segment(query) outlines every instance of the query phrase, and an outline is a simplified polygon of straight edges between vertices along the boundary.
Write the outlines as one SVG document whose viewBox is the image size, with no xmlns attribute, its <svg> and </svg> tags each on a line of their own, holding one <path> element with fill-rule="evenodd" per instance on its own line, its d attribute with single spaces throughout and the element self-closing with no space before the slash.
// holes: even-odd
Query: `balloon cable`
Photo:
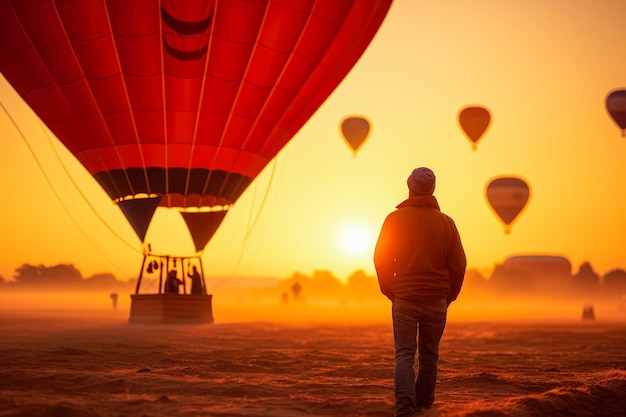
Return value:
<svg viewBox="0 0 626 417">
<path fill-rule="evenodd" d="M 104 259 L 108 261 L 111 266 L 119 272 L 122 276 L 126 274 L 119 268 L 114 263 L 105 253 L 101 251 L 95 243 L 81 227 L 61 198 L 49 177 L 47 175 L 41 163 L 25 135 L 12 116 L 7 110 L 3 103 L 0 100 L 0 105 L 7 116 L 11 121 L 23 140 L 29 150 L 50 188 L 64 210 L 70 219 L 75 225 L 79 231 L 85 238 Z"/>
<path fill-rule="evenodd" d="M 78 185 L 71 176 L 67 167 L 63 162 L 59 154 L 46 130 L 43 126 L 41 126 L 42 130 L 47 138 L 49 142 L 50 146 L 53 150 L 58 161 L 63 169 L 65 174 L 85 203 L 92 211 L 95 215 L 105 227 L 107 229 L 125 245 L 140 255 L 142 251 L 138 251 L 136 247 L 127 242 L 122 236 L 118 234 L 115 230 L 98 212 L 95 208 L 90 202 L 82 191 Z"/>
<path fill-rule="evenodd" d="M 220 287 L 227 279 L 230 283 L 231 280 L 236 274 L 241 264 L 244 253 L 244 249 L 247 244 L 249 238 L 252 231 L 256 226 L 258 221 L 267 201 L 273 182 L 275 176 L 277 165 L 277 158 L 274 158 L 270 177 L 264 195 L 254 218 L 252 221 L 253 213 L 253 202 L 251 203 L 246 230 L 241 246 L 238 258 L 231 272 L 228 276 L 223 278 L 214 285 L 214 287 Z"/>
</svg>

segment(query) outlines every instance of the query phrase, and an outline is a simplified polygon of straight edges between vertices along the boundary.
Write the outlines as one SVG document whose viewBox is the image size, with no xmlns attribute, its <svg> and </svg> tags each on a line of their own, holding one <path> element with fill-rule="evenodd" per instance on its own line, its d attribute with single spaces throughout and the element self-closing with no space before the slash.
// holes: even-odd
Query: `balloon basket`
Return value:
<svg viewBox="0 0 626 417">
<path fill-rule="evenodd" d="M 133 294 L 131 297 L 131 303 L 129 323 L 152 324 L 181 324 L 214 323 L 212 311 L 212 295 L 208 294 Z"/>
<path fill-rule="evenodd" d="M 179 324 L 210 323 L 214 322 L 212 310 L 212 295 L 207 293 L 203 266 L 200 256 L 179 257 L 167 255 L 159 255 L 148 252 L 144 256 L 135 292 L 131 297 L 129 323 Z M 189 280 L 191 285 L 187 285 Z"/>
</svg>

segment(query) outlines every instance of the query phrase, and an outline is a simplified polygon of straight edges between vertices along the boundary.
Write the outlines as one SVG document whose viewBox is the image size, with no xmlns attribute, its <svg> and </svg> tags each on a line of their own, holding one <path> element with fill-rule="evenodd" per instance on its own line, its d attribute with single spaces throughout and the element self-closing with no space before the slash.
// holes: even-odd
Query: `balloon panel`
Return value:
<svg viewBox="0 0 626 417">
<path fill-rule="evenodd" d="M 144 241 L 150 222 L 155 211 L 160 202 L 161 197 L 154 197 L 152 198 L 132 199 L 118 202 L 119 207 L 126 217 L 133 228 L 135 232 L 142 242 Z"/>
<path fill-rule="evenodd" d="M 392 0 L 324 2 L 309 0 L 292 2 L 285 8 L 279 1 L 251 2 L 242 0 L 177 2 L 173 0 L 130 2 L 124 0 L 98 1 L 44 1 L 0 0 L 0 70 L 21 96 L 116 201 L 143 195 L 162 195 L 161 204 L 170 207 L 204 207 L 230 205 L 312 115 L 356 63 L 383 21 Z"/>
<path fill-rule="evenodd" d="M 487 200 L 493 210 L 505 225 L 510 225 L 518 216 L 525 207 L 529 199 L 530 194 L 530 190 L 526 182 L 520 178 L 510 177 L 502 177 L 492 180 L 488 185 L 486 191 Z"/>
<path fill-rule="evenodd" d="M 215 212 L 180 212 L 185 222 L 192 237 L 197 252 L 198 251 L 202 251 L 211 238 L 215 233 L 222 222 L 228 211 L 217 211 Z"/>
</svg>

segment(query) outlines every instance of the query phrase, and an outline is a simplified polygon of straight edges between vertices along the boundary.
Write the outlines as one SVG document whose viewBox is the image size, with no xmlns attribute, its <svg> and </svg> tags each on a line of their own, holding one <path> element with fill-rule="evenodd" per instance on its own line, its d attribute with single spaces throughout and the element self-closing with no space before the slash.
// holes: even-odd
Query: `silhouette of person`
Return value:
<svg viewBox="0 0 626 417">
<path fill-rule="evenodd" d="M 291 288 L 294 298 L 295 299 L 299 299 L 300 294 L 302 290 L 302 288 L 299 282 L 294 282 L 296 283 L 292 284 Z"/>
<path fill-rule="evenodd" d="M 178 294 L 179 292 L 179 287 L 184 283 L 177 276 L 177 272 L 174 268 L 168 272 L 168 276 L 165 285 L 165 292 L 167 293 L 171 293 Z"/>
<path fill-rule="evenodd" d="M 435 175 L 430 169 L 423 167 L 413 170 L 407 181 L 409 196 L 384 220 L 374 252 L 374 261 L 381 292 L 392 301 L 392 316 L 395 353 L 394 386 L 396 417 L 410 416 L 421 409 L 429 408 L 433 405 L 437 373 L 439 344 L 445 328 L 448 305 L 457 298 L 463 282 L 466 266 L 466 257 L 457 228 L 453 220 L 441 212 L 437 201 L 433 194 L 435 187 Z M 419 348 L 417 379 L 414 370 L 415 355 Z"/>
<path fill-rule="evenodd" d="M 203 294 L 202 278 L 201 277 L 198 271 L 196 266 L 194 265 L 191 272 L 188 273 L 188 277 L 192 278 L 191 279 L 191 288 L 190 293 L 193 294 Z"/>
<path fill-rule="evenodd" d="M 112 301 L 112 305 L 114 310 L 118 309 L 117 308 L 118 294 L 115 292 L 114 292 L 110 294 L 110 297 Z"/>
</svg>

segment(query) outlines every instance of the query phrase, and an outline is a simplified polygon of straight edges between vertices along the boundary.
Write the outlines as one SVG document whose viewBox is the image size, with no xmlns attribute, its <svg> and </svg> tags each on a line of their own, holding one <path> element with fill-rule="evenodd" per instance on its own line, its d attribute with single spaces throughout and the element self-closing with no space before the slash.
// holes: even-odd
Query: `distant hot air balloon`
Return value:
<svg viewBox="0 0 626 417">
<path fill-rule="evenodd" d="M 232 205 L 267 164 L 315 112 L 359 59 L 381 24 L 392 0 L 359 1 L 305 0 L 296 2 L 231 0 L 226 1 L 126 0 L 0 0 L 0 71 L 36 113 L 102 186 L 114 202 L 120 207 L 142 242 L 157 206 L 181 209 L 197 250 L 202 251 Z"/>
<path fill-rule="evenodd" d="M 610 93 L 609 93 L 606 99 L 606 106 L 607 110 L 612 118 L 622 131 L 622 137 L 626 137 L 626 90 L 614 90 Z"/>
<path fill-rule="evenodd" d="M 463 131 L 472 144 L 472 149 L 476 151 L 478 141 L 480 140 L 489 126 L 491 121 L 491 116 L 489 111 L 485 107 L 477 106 L 470 106 L 462 109 L 458 115 L 458 121 Z"/>
<path fill-rule="evenodd" d="M 494 212 L 505 226 L 505 233 L 509 235 L 511 224 L 515 221 L 526 206 L 530 196 L 530 188 L 526 181 L 520 178 L 511 176 L 493 178 L 488 184 L 486 188 L 486 197 L 487 201 Z"/>
<path fill-rule="evenodd" d="M 359 116 L 351 116 L 343 119 L 341 123 L 341 131 L 344 138 L 348 145 L 352 148 L 354 157 L 360 147 L 368 137 L 370 133 L 370 122 L 365 117 Z"/>
</svg>

